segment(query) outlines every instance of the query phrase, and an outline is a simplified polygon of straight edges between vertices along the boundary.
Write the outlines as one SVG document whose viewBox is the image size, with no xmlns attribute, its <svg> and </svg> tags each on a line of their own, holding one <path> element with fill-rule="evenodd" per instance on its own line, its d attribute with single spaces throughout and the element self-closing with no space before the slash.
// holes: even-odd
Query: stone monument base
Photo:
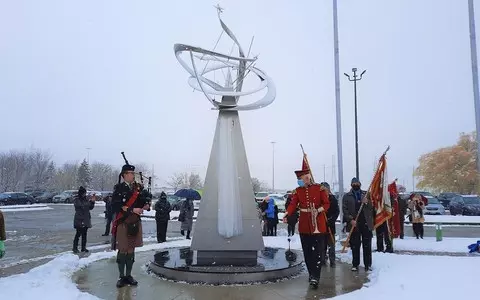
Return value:
<svg viewBox="0 0 480 300">
<path fill-rule="evenodd" d="M 212 284 L 216 285 L 225 284 L 241 284 L 259 282 L 275 281 L 279 279 L 286 278 L 299 274 L 303 268 L 303 256 L 300 252 L 277 248 L 266 248 L 262 251 L 256 251 L 228 253 L 235 251 L 215 252 L 204 252 L 191 250 L 190 248 L 173 248 L 158 252 L 154 256 L 154 260 L 149 265 L 149 270 L 155 274 L 170 280 L 194 283 Z"/>
</svg>

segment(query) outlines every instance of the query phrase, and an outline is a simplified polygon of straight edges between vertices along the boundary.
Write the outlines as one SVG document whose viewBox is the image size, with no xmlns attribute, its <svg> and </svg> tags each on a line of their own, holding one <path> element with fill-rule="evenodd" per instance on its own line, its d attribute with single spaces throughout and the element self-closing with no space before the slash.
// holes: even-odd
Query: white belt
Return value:
<svg viewBox="0 0 480 300">
<path fill-rule="evenodd" d="M 311 212 L 313 211 L 309 208 L 307 209 L 300 209 L 300 212 Z"/>
</svg>

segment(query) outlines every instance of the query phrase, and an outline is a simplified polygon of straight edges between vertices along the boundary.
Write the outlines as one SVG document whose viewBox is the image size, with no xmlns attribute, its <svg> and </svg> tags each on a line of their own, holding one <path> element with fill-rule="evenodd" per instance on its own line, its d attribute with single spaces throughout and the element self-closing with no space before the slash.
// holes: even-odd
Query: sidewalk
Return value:
<svg viewBox="0 0 480 300">
<path fill-rule="evenodd" d="M 358 273 L 351 273 L 349 265 L 338 263 L 336 268 L 324 267 L 322 271 L 319 289 L 315 290 L 309 288 L 307 274 L 303 273 L 298 277 L 274 283 L 259 284 L 242 286 L 220 286 L 194 285 L 182 283 L 177 283 L 162 279 L 147 273 L 146 263 L 153 259 L 154 251 L 149 251 L 136 254 L 136 262 L 134 266 L 133 275 L 139 282 L 139 286 L 135 288 L 127 287 L 118 290 L 115 286 L 118 275 L 117 267 L 114 258 L 97 262 L 75 273 L 73 279 L 80 290 L 94 295 L 102 299 L 135 299 L 140 300 L 155 299 L 168 300 L 166 299 L 185 300 L 189 299 L 202 300 L 220 299 L 227 300 L 247 299 L 252 300 L 277 300 L 324 299 L 347 293 L 360 288 L 366 281 L 366 275 L 362 270 Z"/>
</svg>

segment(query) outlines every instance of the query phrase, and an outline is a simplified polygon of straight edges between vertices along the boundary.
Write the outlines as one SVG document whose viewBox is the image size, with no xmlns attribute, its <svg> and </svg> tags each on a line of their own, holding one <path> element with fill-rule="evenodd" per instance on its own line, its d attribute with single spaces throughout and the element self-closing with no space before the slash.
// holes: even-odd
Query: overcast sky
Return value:
<svg viewBox="0 0 480 300">
<path fill-rule="evenodd" d="M 141 162 L 155 166 L 155 173 L 164 182 L 173 172 L 192 171 L 205 175 L 214 132 L 217 114 L 201 93 L 192 91 L 187 82 L 188 75 L 174 58 L 173 43 L 183 43 L 212 48 L 221 31 L 214 6 L 218 2 L 208 0 L 174 1 L 37 1 L 0 1 L 0 100 L 1 104 L 0 151 L 33 147 L 50 150 L 57 163 L 82 160 L 90 147 L 90 161 L 98 160 L 120 166 L 123 162 L 120 152 L 125 151 L 131 163 Z M 405 0 L 399 1 L 371 0 L 339 0 L 340 69 L 342 74 L 353 67 L 368 70 L 358 87 L 359 132 L 361 179 L 366 187 L 370 181 L 375 161 L 389 144 L 391 148 L 388 157 L 390 177 L 396 177 L 410 189 L 412 185 L 412 169 L 421 154 L 455 143 L 460 132 L 473 131 L 475 126 L 470 61 L 467 0 Z M 277 87 L 277 98 L 270 107 L 240 114 L 251 174 L 272 185 L 272 141 L 276 141 L 275 154 L 276 166 L 275 187 L 287 189 L 297 185 L 293 171 L 301 166 L 302 155 L 299 143 L 304 145 L 317 180 L 323 180 L 323 165 L 326 165 L 326 180 L 332 182 L 332 159 L 336 152 L 332 1 L 229 0 L 219 2 L 226 9 L 222 17 L 247 50 L 251 39 L 255 35 L 252 53 L 259 54 L 258 66 L 272 77 Z M 341 82 L 344 170 L 347 187 L 355 171 L 353 85 L 342 75 Z M 229 53 L 230 48 L 216 50 Z"/>
</svg>

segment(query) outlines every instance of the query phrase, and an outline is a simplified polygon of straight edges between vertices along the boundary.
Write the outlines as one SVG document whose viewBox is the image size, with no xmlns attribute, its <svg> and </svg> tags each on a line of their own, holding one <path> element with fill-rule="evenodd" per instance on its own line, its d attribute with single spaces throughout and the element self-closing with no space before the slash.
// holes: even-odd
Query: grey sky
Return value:
<svg viewBox="0 0 480 300">
<path fill-rule="evenodd" d="M 0 1 L 0 95 L 2 118 L 0 151 L 33 146 L 50 150 L 58 163 L 83 159 L 91 146 L 90 159 L 121 165 L 120 151 L 125 151 L 130 161 L 154 164 L 157 175 L 165 181 L 174 171 L 196 171 L 205 176 L 217 116 L 201 93 L 193 92 L 187 83 L 187 74 L 177 62 L 173 53 L 173 44 L 178 42 L 212 48 L 220 32 L 213 1 L 194 0 L 188 1 L 18 1 Z M 392 146 L 389 157 L 389 177 L 397 177 L 411 188 L 411 171 L 420 154 L 455 143 L 460 132 L 475 130 L 469 46 L 467 0 L 411 0 L 395 1 L 373 0 L 339 0 L 340 66 L 342 74 L 354 67 L 368 70 L 359 86 L 359 127 L 361 178 L 366 186 L 371 180 L 374 162 L 388 145 Z M 332 1 L 229 0 L 219 2 L 225 8 L 224 19 L 246 48 L 253 34 L 255 38 L 252 52 L 259 55 L 258 66 L 272 77 L 277 87 L 277 99 L 270 107 L 251 112 L 240 112 L 251 174 L 271 184 L 272 150 L 270 141 L 276 141 L 276 188 L 293 188 L 296 182 L 293 171 L 301 166 L 300 142 L 306 147 L 317 181 L 323 178 L 323 164 L 327 165 L 327 180 L 332 181 L 332 157 L 336 152 L 333 52 Z M 341 82 L 345 179 L 348 184 L 355 171 L 352 85 L 342 75 Z M 229 52 L 228 46 L 220 50 Z"/>
</svg>

